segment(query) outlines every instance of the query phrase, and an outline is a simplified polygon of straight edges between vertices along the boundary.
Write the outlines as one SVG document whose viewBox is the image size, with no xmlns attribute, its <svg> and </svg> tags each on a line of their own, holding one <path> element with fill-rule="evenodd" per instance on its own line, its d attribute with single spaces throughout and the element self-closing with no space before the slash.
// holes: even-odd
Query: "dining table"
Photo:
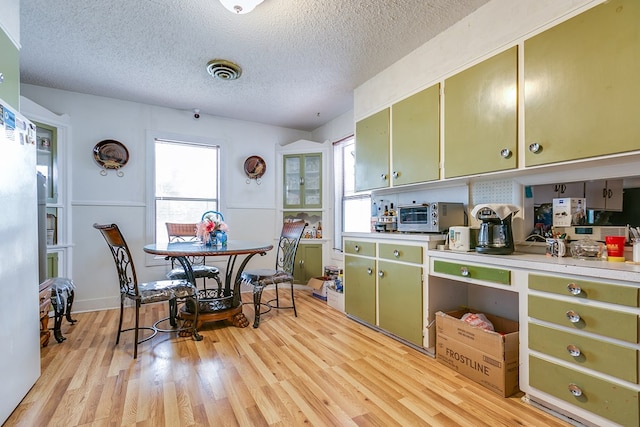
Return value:
<svg viewBox="0 0 640 427">
<path fill-rule="evenodd" d="M 225 245 L 207 245 L 198 241 L 177 242 L 148 244 L 142 249 L 147 253 L 173 259 L 180 263 L 185 272 L 186 278 L 191 284 L 196 284 L 190 260 L 194 257 L 227 257 L 227 263 L 222 287 L 210 289 L 198 289 L 198 310 L 186 303 L 181 309 L 180 316 L 187 324 L 195 322 L 198 330 L 204 322 L 227 320 L 237 327 L 246 327 L 249 323 L 242 310 L 242 302 L 240 293 L 242 273 L 250 260 L 257 255 L 263 256 L 273 248 L 272 244 L 250 241 L 229 239 Z"/>
</svg>

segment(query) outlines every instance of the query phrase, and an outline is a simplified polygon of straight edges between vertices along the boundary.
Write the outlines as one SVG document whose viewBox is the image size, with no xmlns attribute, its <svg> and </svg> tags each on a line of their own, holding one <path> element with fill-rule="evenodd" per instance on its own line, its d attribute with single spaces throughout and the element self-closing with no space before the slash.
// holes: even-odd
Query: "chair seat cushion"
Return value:
<svg viewBox="0 0 640 427">
<path fill-rule="evenodd" d="M 219 274 L 219 269 L 216 267 L 205 265 L 193 265 L 192 268 L 194 274 L 194 278 L 216 278 Z M 173 280 L 182 280 L 186 279 L 186 275 L 183 268 L 178 267 L 173 269 L 165 275 L 167 278 Z"/>
<path fill-rule="evenodd" d="M 176 298 L 184 298 L 193 296 L 197 296 L 197 288 L 185 280 L 162 280 L 138 284 L 138 286 L 141 302 L 143 304 L 170 300 Z"/>
<path fill-rule="evenodd" d="M 242 273 L 241 277 L 243 282 L 251 284 L 255 286 L 266 286 L 272 284 L 293 282 L 294 279 L 292 274 L 284 271 L 271 269 L 256 269 L 252 270 L 247 270 Z"/>
</svg>

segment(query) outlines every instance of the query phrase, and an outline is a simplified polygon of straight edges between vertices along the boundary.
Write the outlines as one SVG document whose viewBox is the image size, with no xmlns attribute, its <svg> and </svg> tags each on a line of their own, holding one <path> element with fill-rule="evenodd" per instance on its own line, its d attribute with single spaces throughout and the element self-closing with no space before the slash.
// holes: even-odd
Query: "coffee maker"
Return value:
<svg viewBox="0 0 640 427">
<path fill-rule="evenodd" d="M 513 253 L 515 247 L 513 239 L 512 226 L 512 216 L 518 212 L 519 208 L 512 205 L 485 204 L 475 206 L 472 212 L 472 216 L 480 221 L 480 225 L 476 247 L 476 252 L 486 254 L 505 255 Z"/>
</svg>

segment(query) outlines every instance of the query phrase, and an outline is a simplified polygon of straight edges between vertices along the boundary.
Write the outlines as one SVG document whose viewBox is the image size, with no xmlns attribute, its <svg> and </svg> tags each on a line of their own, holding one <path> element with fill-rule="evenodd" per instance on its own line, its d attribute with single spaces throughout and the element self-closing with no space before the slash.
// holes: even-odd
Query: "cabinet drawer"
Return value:
<svg viewBox="0 0 640 427">
<path fill-rule="evenodd" d="M 529 274 L 529 288 L 541 291 L 564 295 L 569 295 L 588 300 L 594 300 L 611 303 L 634 307 L 639 307 L 639 288 L 608 283 L 589 281 L 578 278 L 560 277 L 556 277 L 533 274 Z"/>
<path fill-rule="evenodd" d="M 639 426 L 639 392 L 608 381 L 543 360 L 534 356 L 529 356 L 529 383 L 533 387 L 590 412 L 594 413 L 625 426 Z M 570 389 L 574 389 L 575 396 Z"/>
<path fill-rule="evenodd" d="M 438 260 L 434 260 L 434 272 L 446 274 L 458 277 L 470 278 L 490 282 L 506 285 L 510 285 L 510 270 L 499 269 L 460 263 L 448 262 Z"/>
<path fill-rule="evenodd" d="M 528 310 L 529 316 L 556 324 L 627 341 L 633 343 L 638 343 L 638 316 L 634 314 L 581 304 L 577 302 L 570 302 L 529 295 L 528 300 Z M 573 319 L 570 318 L 573 313 Z"/>
<path fill-rule="evenodd" d="M 379 257 L 385 259 L 403 261 L 417 264 L 421 264 L 423 260 L 422 246 L 417 246 L 393 244 L 379 244 Z"/>
<path fill-rule="evenodd" d="M 345 253 L 359 255 L 368 256 L 372 257 L 376 255 L 375 244 L 374 242 L 368 242 L 349 240 L 344 240 L 344 249 Z"/>
<path fill-rule="evenodd" d="M 532 323 L 529 323 L 529 339 L 528 344 L 530 349 L 541 352 L 573 364 L 598 371 L 633 383 L 638 383 L 638 351 L 612 343 L 571 333 L 561 330 Z M 575 355 L 569 353 L 570 348 Z"/>
</svg>

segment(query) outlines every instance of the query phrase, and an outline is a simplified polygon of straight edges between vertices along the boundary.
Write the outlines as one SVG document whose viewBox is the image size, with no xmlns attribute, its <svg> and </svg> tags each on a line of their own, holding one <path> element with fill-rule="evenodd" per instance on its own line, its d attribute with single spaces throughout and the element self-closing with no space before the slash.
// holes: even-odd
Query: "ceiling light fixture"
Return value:
<svg viewBox="0 0 640 427">
<path fill-rule="evenodd" d="M 220 0 L 223 6 L 230 11 L 236 14 L 245 14 L 250 12 L 258 5 L 265 0 Z"/>
</svg>

